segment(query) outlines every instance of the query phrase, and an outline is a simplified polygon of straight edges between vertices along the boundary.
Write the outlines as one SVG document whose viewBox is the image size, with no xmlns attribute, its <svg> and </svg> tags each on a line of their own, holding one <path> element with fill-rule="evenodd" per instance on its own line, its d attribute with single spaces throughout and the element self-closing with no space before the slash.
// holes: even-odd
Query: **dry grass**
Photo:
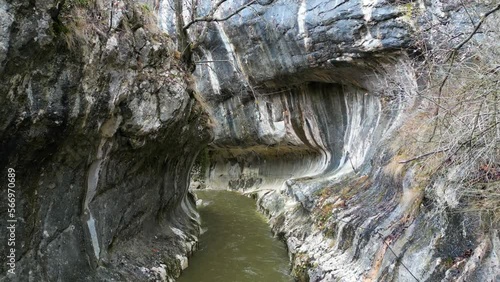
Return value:
<svg viewBox="0 0 500 282">
<path fill-rule="evenodd" d="M 65 23 L 65 28 L 62 34 L 63 37 L 69 50 L 73 51 L 78 49 L 79 47 L 87 45 L 89 41 L 95 33 L 94 28 L 92 23 L 89 23 L 87 16 L 88 16 L 87 8 L 77 6 L 71 9 L 71 13 L 63 19 Z"/>
<path fill-rule="evenodd" d="M 407 159 L 407 154 L 406 152 L 395 156 L 388 164 L 384 166 L 384 173 L 393 177 L 395 180 L 400 179 L 405 171 L 405 167 L 400 162 L 406 159 Z"/>
<path fill-rule="evenodd" d="M 493 217 L 495 225 L 499 223 L 500 215 L 500 180 L 492 183 L 478 183 L 469 187 L 464 191 L 463 196 L 467 198 L 470 202 L 467 208 L 464 209 L 465 212 L 482 212 L 491 213 Z"/>
<path fill-rule="evenodd" d="M 101 1 L 91 0 L 67 0 L 63 6 L 59 18 L 61 23 L 56 23 L 55 32 L 61 35 L 70 51 L 81 51 L 79 48 L 89 45 L 90 41 L 97 35 L 103 38 L 107 37 L 110 30 L 110 18 L 113 14 L 108 12 L 108 8 L 102 6 Z M 125 1 L 122 7 L 117 7 L 114 9 L 124 9 L 125 13 L 122 18 L 118 28 L 127 33 L 132 32 L 142 27 L 146 30 L 153 40 L 161 32 L 157 24 L 156 14 L 152 8 L 145 4 L 134 3 L 133 1 Z"/>
</svg>

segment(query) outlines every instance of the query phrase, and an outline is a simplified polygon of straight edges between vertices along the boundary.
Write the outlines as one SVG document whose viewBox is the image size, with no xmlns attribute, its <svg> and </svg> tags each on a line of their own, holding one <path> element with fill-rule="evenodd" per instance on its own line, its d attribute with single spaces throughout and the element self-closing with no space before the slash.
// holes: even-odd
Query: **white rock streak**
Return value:
<svg viewBox="0 0 500 282">
<path fill-rule="evenodd" d="M 96 258 L 98 259 L 100 255 L 100 249 L 95 221 L 95 220 L 89 207 L 90 202 L 91 202 L 95 195 L 99 178 L 102 162 L 104 161 L 109 150 L 104 151 L 104 145 L 106 144 L 106 140 L 104 137 L 101 141 L 97 151 L 97 155 L 96 156 L 97 160 L 92 163 L 88 171 L 87 188 L 84 205 L 85 213 L 88 216 L 87 223 L 88 230 L 91 238 L 91 242 L 94 252 Z M 110 148 L 111 146 L 107 147 Z"/>
<path fill-rule="evenodd" d="M 247 82 L 247 77 L 242 63 L 239 57 L 235 51 L 234 45 L 232 44 L 220 23 L 217 23 L 216 26 L 225 48 L 226 49 L 228 58 L 230 63 L 234 70 L 242 76 L 241 78 L 246 80 Z"/>
<path fill-rule="evenodd" d="M 362 3 L 361 8 L 364 15 L 364 18 L 366 22 L 369 22 L 371 20 L 373 7 L 376 2 L 378 2 L 379 1 L 369 0 L 362 0 Z"/>
<path fill-rule="evenodd" d="M 206 57 L 207 61 L 207 65 L 210 83 L 215 94 L 220 94 L 220 85 L 219 80 L 217 76 L 217 74 L 215 70 L 215 65 L 213 61 L 213 57 L 211 52 L 208 50 L 201 48 Z"/>
<path fill-rule="evenodd" d="M 299 32 L 299 36 L 303 37 L 304 45 L 305 49 L 308 50 L 309 48 L 310 39 L 309 39 L 305 21 L 306 17 L 307 5 L 306 0 L 302 0 L 298 12 L 297 20 Z"/>
</svg>

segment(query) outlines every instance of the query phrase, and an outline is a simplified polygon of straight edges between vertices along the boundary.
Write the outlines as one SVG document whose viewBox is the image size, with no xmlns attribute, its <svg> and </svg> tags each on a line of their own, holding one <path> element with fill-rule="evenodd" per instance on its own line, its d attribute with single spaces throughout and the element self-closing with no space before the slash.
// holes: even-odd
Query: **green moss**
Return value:
<svg viewBox="0 0 500 282">
<path fill-rule="evenodd" d="M 147 13 L 151 13 L 152 12 L 152 8 L 147 4 L 143 3 L 145 4 L 141 4 L 140 7 L 141 8 L 143 12 Z"/>
<path fill-rule="evenodd" d="M 163 264 L 165 265 L 165 269 L 168 274 L 173 274 L 175 278 L 176 277 L 179 277 L 181 273 L 181 269 L 180 264 L 177 259 L 173 259 L 173 256 L 165 254 L 162 258 Z"/>
<path fill-rule="evenodd" d="M 293 268 L 292 271 L 292 275 L 296 277 L 298 281 L 302 282 L 309 281 L 308 271 L 312 266 L 310 262 L 310 258 L 304 253 L 297 253 L 294 259 L 295 263 Z"/>
<path fill-rule="evenodd" d="M 337 225 L 335 224 L 330 224 L 328 227 L 327 225 L 323 231 L 324 236 L 331 239 L 335 239 L 335 238 L 337 234 Z"/>
<path fill-rule="evenodd" d="M 454 262 L 453 258 L 449 257 L 443 260 L 443 266 L 448 269 L 449 268 L 453 266 Z"/>
<path fill-rule="evenodd" d="M 403 18 L 405 21 L 409 21 L 416 16 L 417 12 L 415 8 L 417 6 L 415 6 L 416 4 L 412 2 L 408 2 L 410 3 L 403 4 L 400 8 L 401 9 L 403 14 Z"/>
</svg>

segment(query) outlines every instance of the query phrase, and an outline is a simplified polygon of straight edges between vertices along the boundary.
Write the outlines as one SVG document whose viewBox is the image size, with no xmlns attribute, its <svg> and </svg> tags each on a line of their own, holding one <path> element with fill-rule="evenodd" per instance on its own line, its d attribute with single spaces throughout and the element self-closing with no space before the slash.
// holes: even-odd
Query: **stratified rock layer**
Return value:
<svg viewBox="0 0 500 282">
<path fill-rule="evenodd" d="M 467 13 L 457 1 L 428 1 L 420 3 L 405 1 L 324 1 L 275 0 L 258 2 L 227 21 L 209 24 L 210 33 L 203 42 L 196 72 L 198 89 L 206 97 L 215 120 L 215 139 L 204 163 L 207 188 L 215 189 L 234 189 L 257 196 L 259 206 L 269 217 L 274 231 L 286 241 L 293 267 L 293 274 L 303 281 L 448 281 L 487 281 L 499 279 L 498 264 L 499 241 L 497 231 L 477 214 L 459 212 L 453 192 L 453 175 L 429 181 L 418 165 L 400 163 L 406 156 L 398 155 L 406 137 L 399 130 L 409 123 L 419 123 L 414 110 L 422 106 L 422 99 L 417 95 L 419 84 L 411 56 L 418 55 L 414 47 L 425 42 L 431 46 L 441 38 L 432 34 L 414 35 L 414 26 L 444 25 L 442 31 L 450 32 L 462 29 L 463 35 L 472 30 L 470 25 L 465 25 Z M 222 18 L 250 0 L 226 2 L 215 16 Z M 200 30 L 192 27 L 191 32 L 195 40 Z M 210 1 L 204 1 L 201 9 L 206 11 Z M 162 17 L 164 27 L 168 27 L 168 17 Z"/>
</svg>

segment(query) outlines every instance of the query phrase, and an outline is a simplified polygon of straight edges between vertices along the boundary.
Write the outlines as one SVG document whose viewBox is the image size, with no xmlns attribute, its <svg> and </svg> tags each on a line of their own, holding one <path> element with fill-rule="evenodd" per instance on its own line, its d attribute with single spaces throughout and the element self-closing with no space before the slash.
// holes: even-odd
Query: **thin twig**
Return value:
<svg viewBox="0 0 500 282">
<path fill-rule="evenodd" d="M 347 157 L 349 160 L 351 166 L 354 172 L 357 174 L 357 171 L 353 164 L 353 163 L 350 157 L 349 151 L 347 151 Z"/>
<path fill-rule="evenodd" d="M 359 226 L 357 226 L 347 221 L 338 218 L 334 216 L 333 217 L 334 220 L 342 222 L 353 227 L 357 229 L 362 229 L 366 230 L 370 232 L 373 232 L 379 236 L 379 237 L 388 248 L 393 254 L 396 258 L 400 258 L 400 255 L 397 254 L 387 242 L 383 237 L 385 236 L 377 230 L 374 230 Z M 402 261 L 402 259 L 398 260 L 401 264 L 410 274 L 417 282 L 421 282 L 420 281 L 409 269 Z"/>
<path fill-rule="evenodd" d="M 467 38 L 466 38 L 460 43 L 452 49 L 450 54 L 446 61 L 450 61 L 450 63 L 445 76 L 440 85 L 438 93 L 437 104 L 440 105 L 440 101 L 442 96 L 442 92 L 444 87 L 450 76 L 452 68 L 454 64 L 458 51 L 468 42 L 469 42 L 478 31 L 488 16 L 489 16 L 500 9 L 500 3 L 496 7 L 489 11 L 484 14 L 478 24 L 474 28 Z M 435 135 L 439 121 L 438 117 L 435 122 L 433 131 L 429 140 L 430 142 Z M 439 115 L 439 111 L 440 107 L 438 106 L 435 111 L 434 115 L 437 117 Z"/>
<path fill-rule="evenodd" d="M 499 3 L 496 7 L 489 11 L 484 14 L 479 22 L 475 27 L 473 31 L 468 37 L 455 47 L 453 48 L 453 52 L 456 52 L 463 47 L 466 43 L 472 39 L 472 38 L 477 32 L 488 16 L 489 16 L 500 9 L 500 5 Z"/>
<path fill-rule="evenodd" d="M 406 160 L 399 161 L 399 163 L 404 164 L 420 159 L 431 155 L 439 153 L 448 151 L 450 149 L 448 148 L 444 149 L 443 149 L 426 153 L 415 157 L 410 159 Z"/>
<path fill-rule="evenodd" d="M 215 62 L 230 62 L 230 60 L 204 60 L 200 61 L 196 61 L 195 63 L 197 64 L 201 64 Z"/>
<path fill-rule="evenodd" d="M 256 3 L 258 3 L 257 0 L 253 0 L 248 3 L 240 7 L 232 13 L 222 18 L 214 18 L 213 16 L 216 11 L 216 9 L 213 9 L 210 14 L 204 17 L 197 18 L 193 20 L 184 26 L 183 29 L 185 30 L 189 29 L 189 27 L 195 23 L 200 22 L 216 22 L 225 21 L 238 14 L 243 10 L 248 7 Z M 225 2 L 225 0 L 220 2 L 219 6 L 215 5 L 217 9 L 220 6 L 221 2 Z"/>
<path fill-rule="evenodd" d="M 401 264 L 410 274 L 417 282 L 421 282 L 420 281 L 409 269 L 401 260 L 400 262 Z M 384 240 L 381 238 L 382 239 L 384 243 L 393 254 L 396 258 L 400 258 L 399 257 L 386 240 Z M 379 234 L 381 235 L 380 232 Z M 376 232 L 378 232 L 377 230 Z"/>
</svg>

